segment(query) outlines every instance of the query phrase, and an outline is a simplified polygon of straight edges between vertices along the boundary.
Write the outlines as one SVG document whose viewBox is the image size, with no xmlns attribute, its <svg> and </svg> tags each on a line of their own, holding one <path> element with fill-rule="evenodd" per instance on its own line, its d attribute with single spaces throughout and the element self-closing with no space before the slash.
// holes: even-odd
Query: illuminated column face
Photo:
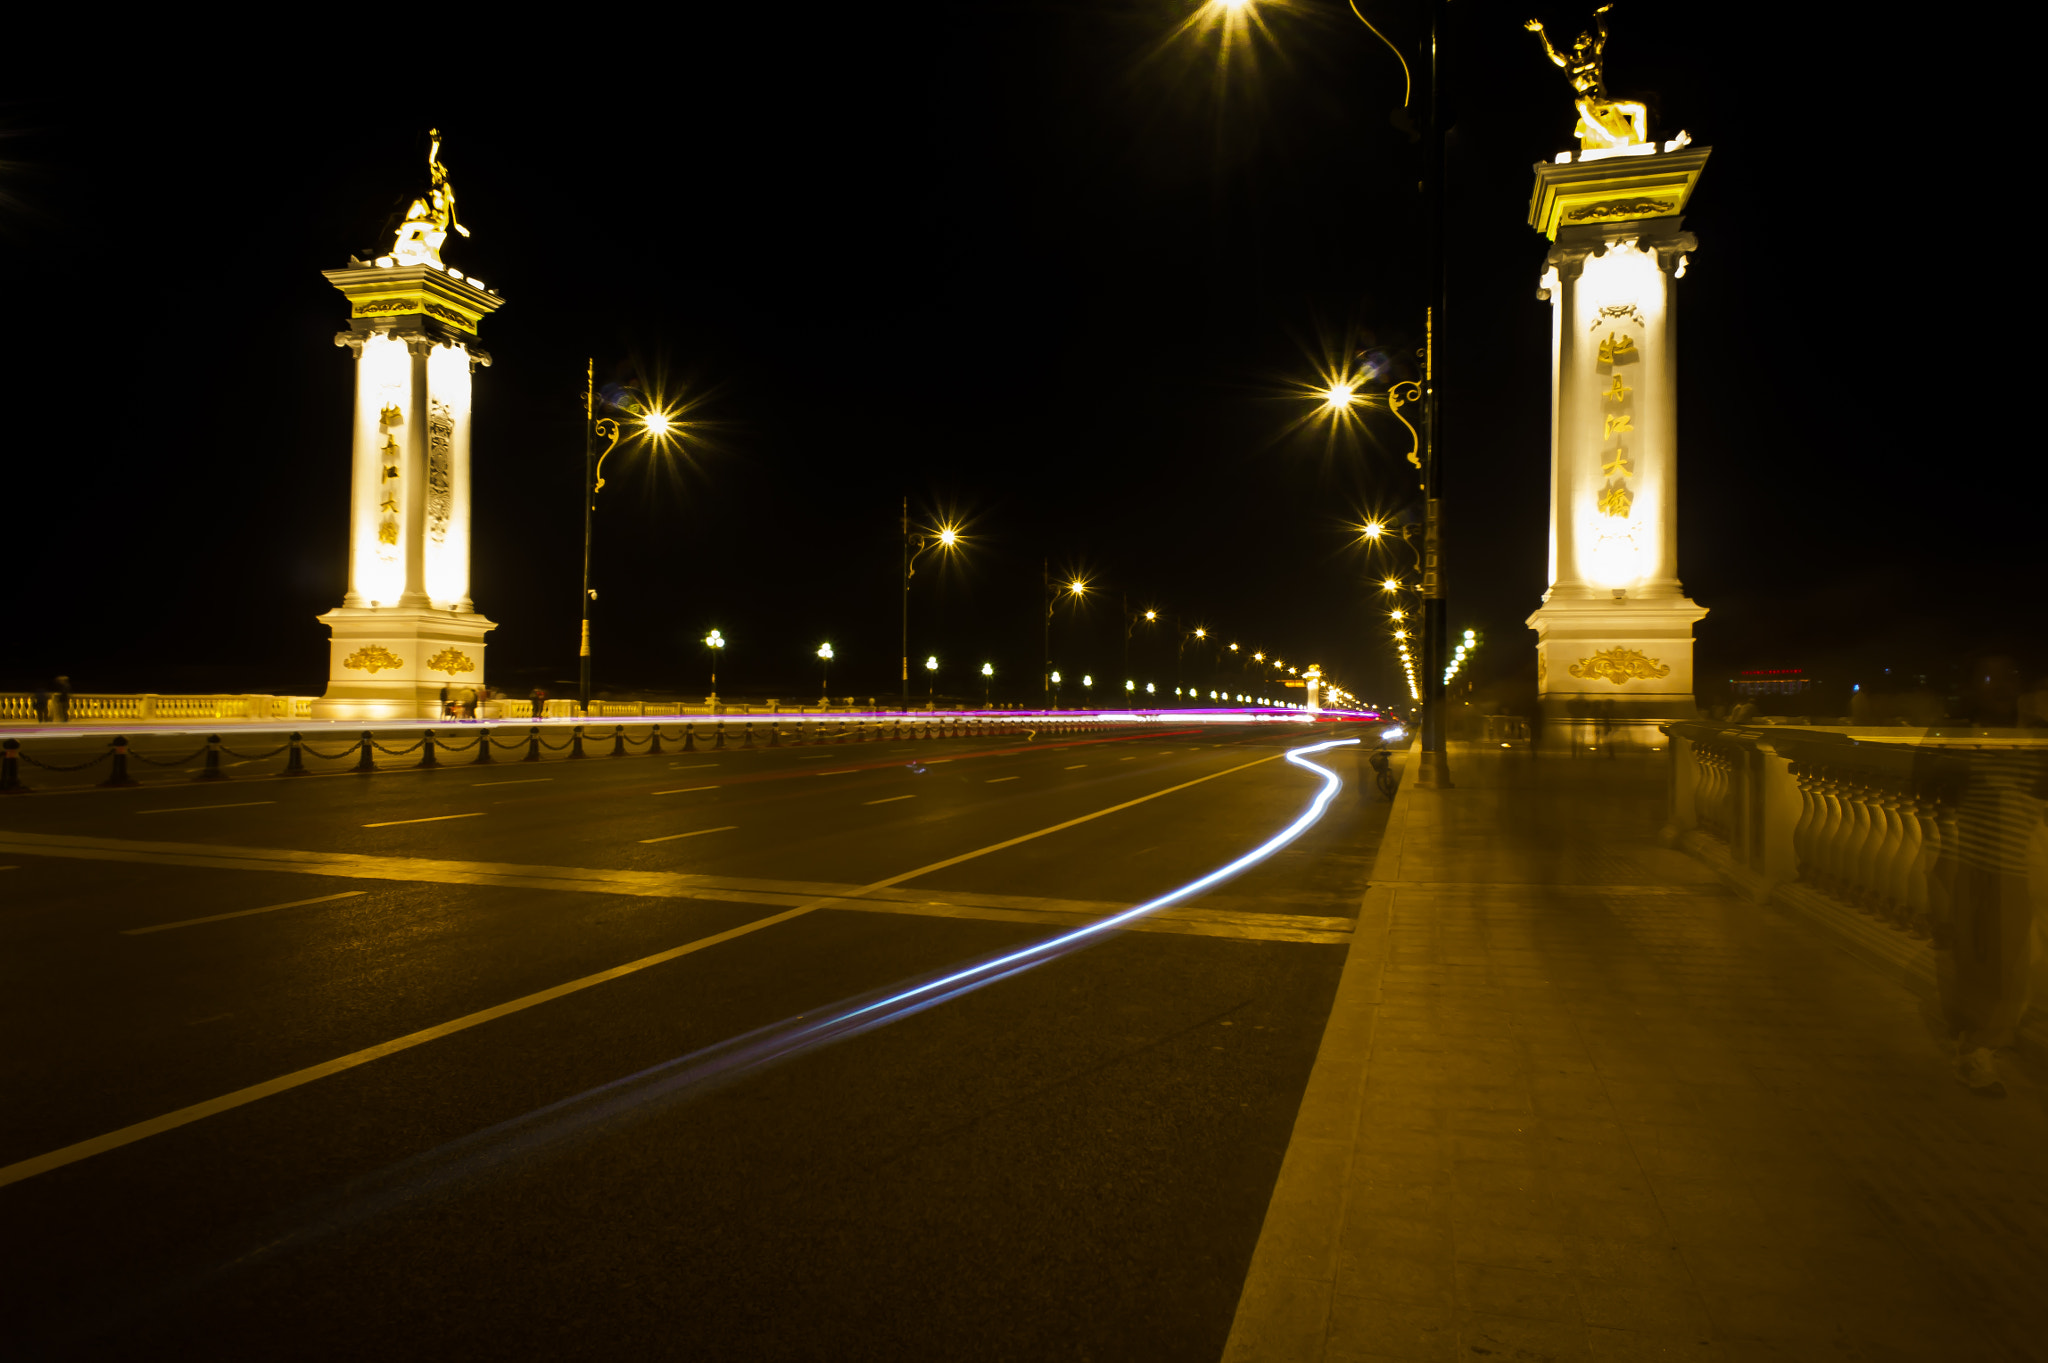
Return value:
<svg viewBox="0 0 2048 1363">
<path fill-rule="evenodd" d="M 426 432 L 424 454 L 423 585 L 433 609 L 469 610 L 469 552 L 470 548 L 469 471 L 471 378 L 468 353 L 454 346 L 438 345 L 427 356 Z"/>
<path fill-rule="evenodd" d="M 358 362 L 358 399 L 355 425 L 351 605 L 396 606 L 405 590 L 407 511 L 406 413 L 412 408 L 412 360 L 404 341 L 387 335 L 371 335 L 363 341 Z"/>
<path fill-rule="evenodd" d="M 1573 345 L 1561 348 L 1557 386 L 1573 400 L 1560 403 L 1556 439 L 1558 517 L 1569 518 L 1570 574 L 1599 595 L 1619 589 L 1637 596 L 1660 585 L 1653 582 L 1674 528 L 1666 518 L 1674 469 L 1675 407 L 1669 385 L 1668 278 L 1653 252 L 1642 251 L 1633 240 L 1611 244 L 1604 254 L 1586 259 L 1576 287 L 1556 298 L 1559 331 L 1570 331 Z"/>
</svg>

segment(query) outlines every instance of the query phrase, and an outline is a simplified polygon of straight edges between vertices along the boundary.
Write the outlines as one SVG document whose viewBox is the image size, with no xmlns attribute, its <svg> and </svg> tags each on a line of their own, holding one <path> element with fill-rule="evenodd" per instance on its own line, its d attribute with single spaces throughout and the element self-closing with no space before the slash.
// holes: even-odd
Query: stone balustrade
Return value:
<svg viewBox="0 0 2048 1363">
<path fill-rule="evenodd" d="M 314 697 L 259 694 L 219 694 L 173 695 L 151 693 L 117 694 L 74 692 L 68 699 L 68 718 L 74 722 L 112 721 L 141 723 L 224 722 L 268 721 L 309 718 Z M 0 693 L 0 723 L 35 723 L 34 697 L 28 693 Z M 53 695 L 47 704 L 54 719 L 56 701 Z"/>
<path fill-rule="evenodd" d="M 1707 861 L 1752 898 L 1803 913 L 1838 931 L 1850 947 L 1915 987 L 1933 987 L 1935 946 L 1958 913 L 1972 912 L 1970 880 L 1958 875 L 1971 829 L 1965 827 L 1973 781 L 1989 781 L 1993 764 L 2019 750 L 2048 755 L 2048 734 L 2024 730 L 1943 734 L 1938 731 L 1723 725 L 1685 721 L 1669 725 L 1669 838 Z M 2037 921 L 2048 922 L 2048 887 L 2037 874 L 2028 887 Z M 1996 833 L 2010 844 L 2017 835 L 2008 818 Z M 2040 806 L 2036 798 L 2029 816 L 2038 837 Z"/>
<path fill-rule="evenodd" d="M 69 721 L 145 724 L 274 722 L 280 720 L 310 720 L 314 697 L 255 694 L 170 695 L 150 693 L 122 694 L 74 692 L 69 699 Z M 852 703 L 787 707 L 774 700 L 741 702 L 594 700 L 586 717 L 574 698 L 551 697 L 544 704 L 543 719 L 642 719 L 726 715 L 774 715 L 791 716 L 875 712 Z M 496 696 L 483 704 L 480 718 L 506 721 L 534 719 L 531 699 Z M 28 693 L 0 693 L 0 725 L 36 723 L 33 696 Z M 54 695 L 49 702 L 51 720 L 56 718 Z M 881 711 L 894 713 L 894 707 L 883 705 Z"/>
</svg>

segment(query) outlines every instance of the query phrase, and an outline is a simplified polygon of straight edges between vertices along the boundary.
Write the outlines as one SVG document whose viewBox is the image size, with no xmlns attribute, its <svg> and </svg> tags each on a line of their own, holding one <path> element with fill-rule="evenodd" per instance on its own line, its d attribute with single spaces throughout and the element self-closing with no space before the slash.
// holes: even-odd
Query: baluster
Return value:
<svg viewBox="0 0 2048 1363">
<path fill-rule="evenodd" d="M 1910 921 L 1905 902 L 1901 861 L 1907 835 L 1902 808 L 1907 799 L 1896 778 L 1886 777 L 1880 790 L 1878 805 L 1884 824 L 1884 831 L 1876 850 L 1873 872 L 1884 914 L 1897 927 L 1906 928 Z"/>
<path fill-rule="evenodd" d="M 1813 859 L 1814 829 L 1818 820 L 1819 804 L 1815 788 L 1815 778 L 1809 763 L 1794 761 L 1787 767 L 1800 794 L 1801 806 L 1792 834 L 1796 878 L 1806 880 L 1813 879 Z"/>
<path fill-rule="evenodd" d="M 1817 772 L 1819 777 L 1817 788 L 1821 809 L 1814 831 L 1815 881 L 1818 887 L 1829 893 L 1839 893 L 1839 880 L 1836 874 L 1839 863 L 1839 845 L 1845 818 L 1844 810 L 1837 788 L 1836 774 L 1830 766 L 1820 765 Z"/>
<path fill-rule="evenodd" d="M 1938 833 L 1933 820 L 1934 804 L 1922 783 L 1907 782 L 1900 807 L 1902 829 L 1897 868 L 1903 926 L 1914 936 L 1926 938 L 1931 933 L 1931 908 L 1929 885 Z"/>
</svg>

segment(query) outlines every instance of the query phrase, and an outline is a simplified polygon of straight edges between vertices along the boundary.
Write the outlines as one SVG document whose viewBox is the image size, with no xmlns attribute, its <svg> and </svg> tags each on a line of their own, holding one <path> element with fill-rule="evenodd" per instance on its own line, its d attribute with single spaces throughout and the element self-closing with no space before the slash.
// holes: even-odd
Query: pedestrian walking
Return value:
<svg viewBox="0 0 2048 1363">
<path fill-rule="evenodd" d="M 2044 799 L 2048 799 L 2048 759 L 2038 753 L 2018 750 L 1973 753 L 1956 807 L 1957 845 L 1944 853 L 1935 878 L 1947 887 L 1945 913 L 1938 912 L 1932 925 L 1942 1012 L 1955 1044 L 1955 1074 L 1974 1094 L 1995 1099 L 2006 1096 L 1993 1052 L 2016 1044 L 2016 1026 L 2027 1011 L 2035 972 L 2034 947 L 2045 925 L 2036 917 L 2048 917 L 2048 895 L 2031 879 L 2048 856 L 2048 829 L 2043 825 Z M 1916 763 L 1931 769 L 1954 761 L 1935 754 L 1920 754 Z"/>
<path fill-rule="evenodd" d="M 538 721 L 544 717 L 544 710 L 547 699 L 547 693 L 543 688 L 537 687 L 531 692 L 532 719 Z"/>
<path fill-rule="evenodd" d="M 55 678 L 54 707 L 56 721 L 60 723 L 68 723 L 72 690 L 69 677 L 61 675 Z"/>
<path fill-rule="evenodd" d="M 455 714 L 450 685 L 445 683 L 441 686 L 439 696 L 441 718 L 446 719 L 454 718 Z"/>
<path fill-rule="evenodd" d="M 32 692 L 32 703 L 34 717 L 37 723 L 47 723 L 50 718 L 50 691 L 39 683 Z"/>
<path fill-rule="evenodd" d="M 1603 757 L 1613 758 L 1615 754 L 1613 736 L 1615 705 L 1611 699 L 1605 699 L 1598 703 L 1598 743 Z"/>
</svg>

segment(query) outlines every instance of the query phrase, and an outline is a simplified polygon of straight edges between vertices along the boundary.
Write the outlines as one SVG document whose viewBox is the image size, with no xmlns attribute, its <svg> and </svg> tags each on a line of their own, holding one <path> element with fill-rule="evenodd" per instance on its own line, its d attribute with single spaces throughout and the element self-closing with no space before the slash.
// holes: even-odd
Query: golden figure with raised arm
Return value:
<svg viewBox="0 0 2048 1363">
<path fill-rule="evenodd" d="M 397 233 L 391 255 L 398 264 L 405 265 L 427 262 L 440 263 L 440 250 L 450 228 L 466 237 L 470 235 L 469 229 L 457 221 L 455 193 L 438 155 L 442 140 L 437 129 L 431 129 L 429 158 L 430 188 L 427 196 L 413 201 Z"/>
<path fill-rule="evenodd" d="M 1604 88 L 1603 52 L 1608 36 L 1605 17 L 1613 4 L 1602 4 L 1593 14 L 1597 34 L 1581 31 L 1567 56 L 1552 45 L 1540 19 L 1527 20 L 1524 28 L 1538 35 L 1550 60 L 1564 71 L 1577 94 L 1576 106 L 1580 117 L 1575 132 L 1584 150 L 1639 145 L 1648 141 L 1646 106 L 1638 101 L 1610 100 Z"/>
</svg>

